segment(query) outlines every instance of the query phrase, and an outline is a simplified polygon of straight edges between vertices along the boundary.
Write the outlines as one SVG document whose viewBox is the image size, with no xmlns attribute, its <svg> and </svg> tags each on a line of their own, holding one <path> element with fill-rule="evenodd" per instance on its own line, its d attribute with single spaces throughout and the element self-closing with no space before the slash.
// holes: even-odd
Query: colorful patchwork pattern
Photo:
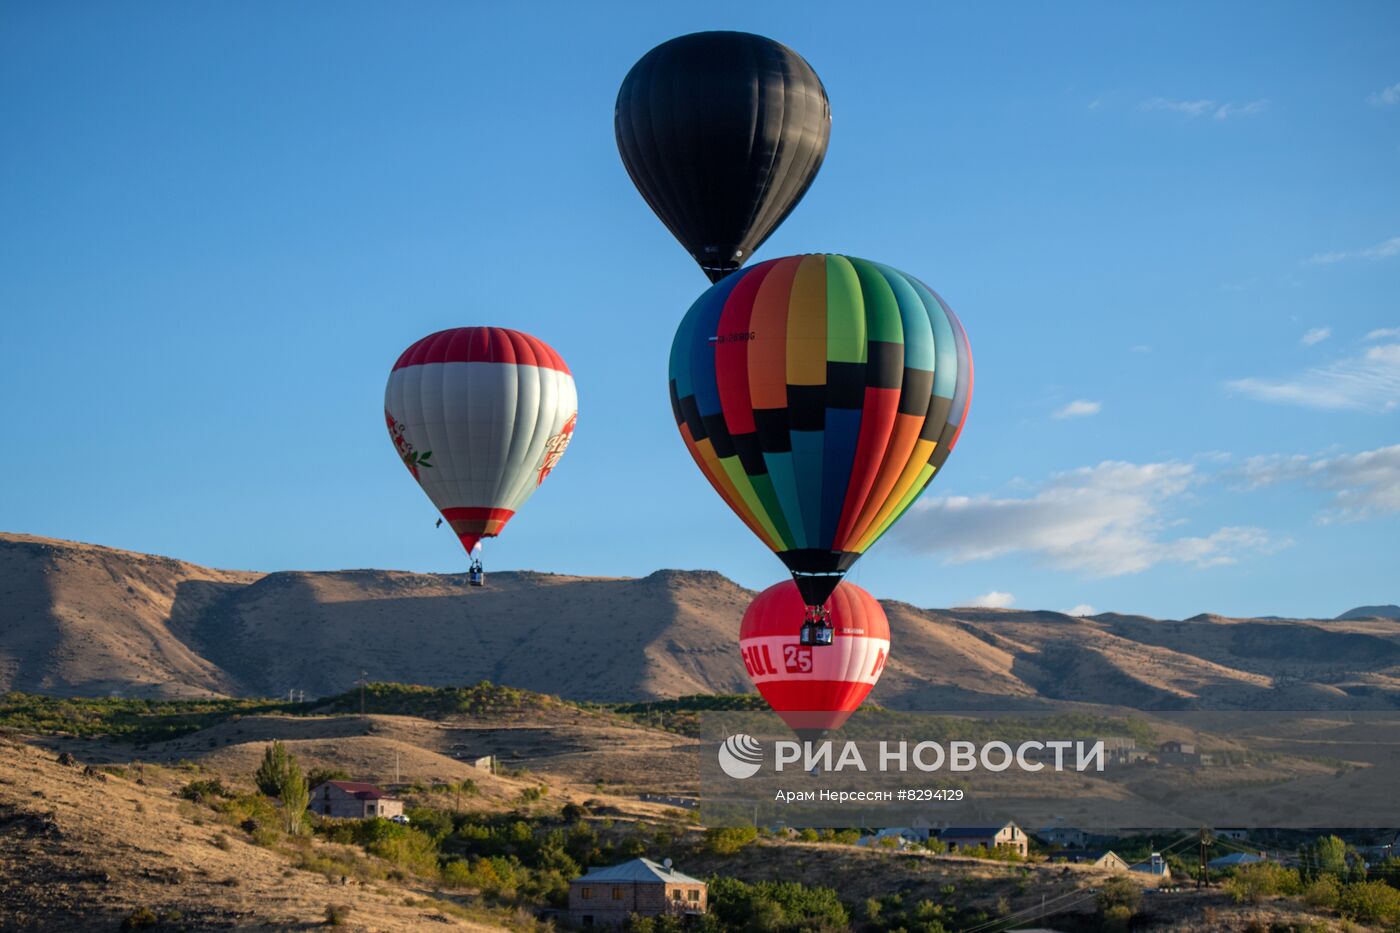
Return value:
<svg viewBox="0 0 1400 933">
<path fill-rule="evenodd" d="M 670 396 L 680 433 L 698 466 L 725 501 L 795 574 L 841 574 L 912 505 L 955 448 L 970 404 L 974 369 L 966 334 L 952 310 L 923 282 L 882 264 L 835 254 L 814 254 L 772 260 L 735 273 L 708 289 L 690 308 L 675 337 L 670 360 Z"/>
</svg>

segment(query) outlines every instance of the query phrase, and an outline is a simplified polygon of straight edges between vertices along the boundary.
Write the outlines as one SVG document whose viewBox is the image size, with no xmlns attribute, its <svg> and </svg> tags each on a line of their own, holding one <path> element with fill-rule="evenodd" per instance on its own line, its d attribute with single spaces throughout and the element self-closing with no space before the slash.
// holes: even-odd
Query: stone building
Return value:
<svg viewBox="0 0 1400 933">
<path fill-rule="evenodd" d="M 704 882 L 674 870 L 669 859 L 661 865 L 644 857 L 616 865 L 591 870 L 570 882 L 568 915 L 571 923 L 581 926 L 620 925 L 630 914 L 653 916 L 665 913 L 680 915 L 701 914 L 707 912 L 707 888 Z"/>
<path fill-rule="evenodd" d="M 360 819 L 378 816 L 391 817 L 403 815 L 403 800 L 389 795 L 373 784 L 334 780 L 324 782 L 311 790 L 308 810 L 323 817 Z"/>
</svg>

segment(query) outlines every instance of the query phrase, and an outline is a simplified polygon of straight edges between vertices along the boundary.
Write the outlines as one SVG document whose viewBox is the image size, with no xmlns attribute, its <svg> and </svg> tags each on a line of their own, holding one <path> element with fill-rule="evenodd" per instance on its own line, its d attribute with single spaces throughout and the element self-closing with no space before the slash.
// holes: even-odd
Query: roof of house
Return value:
<svg viewBox="0 0 1400 933">
<path fill-rule="evenodd" d="M 1262 856 L 1241 852 L 1236 852 L 1212 859 L 1207 864 L 1212 867 L 1224 867 L 1261 862 L 1265 860 Z"/>
<path fill-rule="evenodd" d="M 1100 849 L 1102 850 L 1082 851 L 1073 851 L 1057 853 L 1057 857 L 1063 857 L 1072 862 L 1095 862 L 1107 856 L 1111 855 L 1122 861 L 1122 858 L 1110 849 Z"/>
<path fill-rule="evenodd" d="M 878 830 L 874 834 L 876 838 L 884 838 L 902 836 L 916 836 L 920 832 L 910 827 L 887 827 Z"/>
<path fill-rule="evenodd" d="M 582 876 L 572 879 L 571 883 L 584 882 L 611 883 L 661 883 L 704 884 L 699 880 L 645 858 L 637 858 L 630 861 L 611 866 L 589 870 Z"/>
<path fill-rule="evenodd" d="M 1158 875 L 1165 875 L 1169 874 L 1170 870 L 1165 860 L 1159 859 L 1158 860 L 1134 864 L 1130 866 L 1132 871 Z"/>
<path fill-rule="evenodd" d="M 363 800 L 380 799 L 396 799 L 387 794 L 375 785 L 368 783 L 337 780 L 329 780 L 313 789 L 313 792 L 326 784 L 333 786 L 342 791 Z"/>
<path fill-rule="evenodd" d="M 1014 824 L 1008 822 L 999 825 L 989 826 L 976 826 L 948 827 L 939 831 L 940 837 L 977 837 L 994 836 Z"/>
</svg>

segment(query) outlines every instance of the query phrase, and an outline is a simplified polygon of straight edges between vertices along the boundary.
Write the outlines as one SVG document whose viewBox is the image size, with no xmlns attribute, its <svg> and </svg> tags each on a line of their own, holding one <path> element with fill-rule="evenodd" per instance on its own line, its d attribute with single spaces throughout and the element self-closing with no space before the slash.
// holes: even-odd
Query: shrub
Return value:
<svg viewBox="0 0 1400 933">
<path fill-rule="evenodd" d="M 1246 902 L 1257 905 L 1265 896 L 1292 895 L 1300 893 L 1302 888 L 1298 872 L 1272 862 L 1261 862 L 1242 866 L 1222 885 L 1237 903 Z"/>
<path fill-rule="evenodd" d="M 238 794 L 217 803 L 216 808 L 229 823 L 239 826 L 251 835 L 258 827 L 277 823 L 278 809 L 265 797 L 260 794 L 250 793 Z"/>
<path fill-rule="evenodd" d="M 1111 914 L 1116 917 L 1123 913 L 1113 909 L 1118 908 L 1126 909 L 1126 918 L 1136 914 L 1140 906 L 1142 894 L 1138 885 L 1130 879 L 1119 877 L 1111 879 L 1103 885 L 1096 897 L 1099 912 L 1107 920 Z"/>
<path fill-rule="evenodd" d="M 1303 896 L 1305 903 L 1312 907 L 1334 909 L 1338 906 L 1342 887 L 1334 875 L 1321 875 L 1309 883 L 1303 890 Z"/>
<path fill-rule="evenodd" d="M 412 825 L 436 840 L 440 841 L 453 833 L 455 827 L 452 815 L 446 811 L 420 807 L 414 807 L 405 812 Z"/>
<path fill-rule="evenodd" d="M 219 778 L 215 778 L 207 780 L 197 780 L 186 783 L 177 793 L 179 797 L 198 803 L 211 802 L 217 799 L 232 796 L 231 792 L 226 789 Z"/>
<path fill-rule="evenodd" d="M 147 907 L 140 907 L 135 909 L 122 921 L 120 929 L 126 931 L 144 929 L 154 926 L 160 921 L 154 911 Z"/>
<path fill-rule="evenodd" d="M 446 887 L 459 888 L 476 886 L 476 881 L 470 869 L 468 861 L 458 859 L 449 862 L 441 868 L 441 881 Z"/>
<path fill-rule="evenodd" d="M 720 876 L 709 879 L 709 896 L 711 909 L 722 928 L 761 931 L 791 929 L 811 930 L 829 928 L 843 929 L 849 925 L 850 918 L 834 890 L 826 887 L 807 886 L 795 881 L 785 882 L 766 881 L 749 884 L 734 878 Z"/>
<path fill-rule="evenodd" d="M 1121 904 L 1115 904 L 1101 911 L 1103 928 L 1110 930 L 1126 930 L 1134 913 L 1128 906 Z"/>
<path fill-rule="evenodd" d="M 712 827 L 704 832 L 704 847 L 709 853 L 719 855 L 731 855 L 755 841 L 758 834 L 756 828 L 751 826 L 741 826 L 737 827 Z"/>
<path fill-rule="evenodd" d="M 328 904 L 325 909 L 325 914 L 326 924 L 332 926 L 341 926 L 347 921 L 352 909 L 351 905 L 343 904 Z"/>
<path fill-rule="evenodd" d="M 1380 881 L 1364 881 L 1345 885 L 1341 891 L 1338 906 L 1343 915 L 1363 922 L 1380 923 L 1389 923 L 1400 919 L 1400 891 Z"/>
<path fill-rule="evenodd" d="M 268 826 L 259 826 L 252 831 L 251 835 L 253 843 L 261 847 L 270 849 L 275 847 L 281 839 L 281 835 L 274 829 Z"/>
</svg>

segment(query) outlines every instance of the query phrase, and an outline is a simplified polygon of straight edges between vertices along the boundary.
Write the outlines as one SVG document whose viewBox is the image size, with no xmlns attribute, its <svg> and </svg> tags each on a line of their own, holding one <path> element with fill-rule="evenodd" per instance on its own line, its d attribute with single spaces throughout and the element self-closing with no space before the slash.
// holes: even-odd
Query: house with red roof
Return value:
<svg viewBox="0 0 1400 933">
<path fill-rule="evenodd" d="M 403 800 L 391 796 L 375 785 L 368 783 L 334 780 L 329 780 L 311 789 L 309 811 L 324 817 L 360 819 L 375 817 L 392 817 L 402 815 L 404 808 Z"/>
</svg>

